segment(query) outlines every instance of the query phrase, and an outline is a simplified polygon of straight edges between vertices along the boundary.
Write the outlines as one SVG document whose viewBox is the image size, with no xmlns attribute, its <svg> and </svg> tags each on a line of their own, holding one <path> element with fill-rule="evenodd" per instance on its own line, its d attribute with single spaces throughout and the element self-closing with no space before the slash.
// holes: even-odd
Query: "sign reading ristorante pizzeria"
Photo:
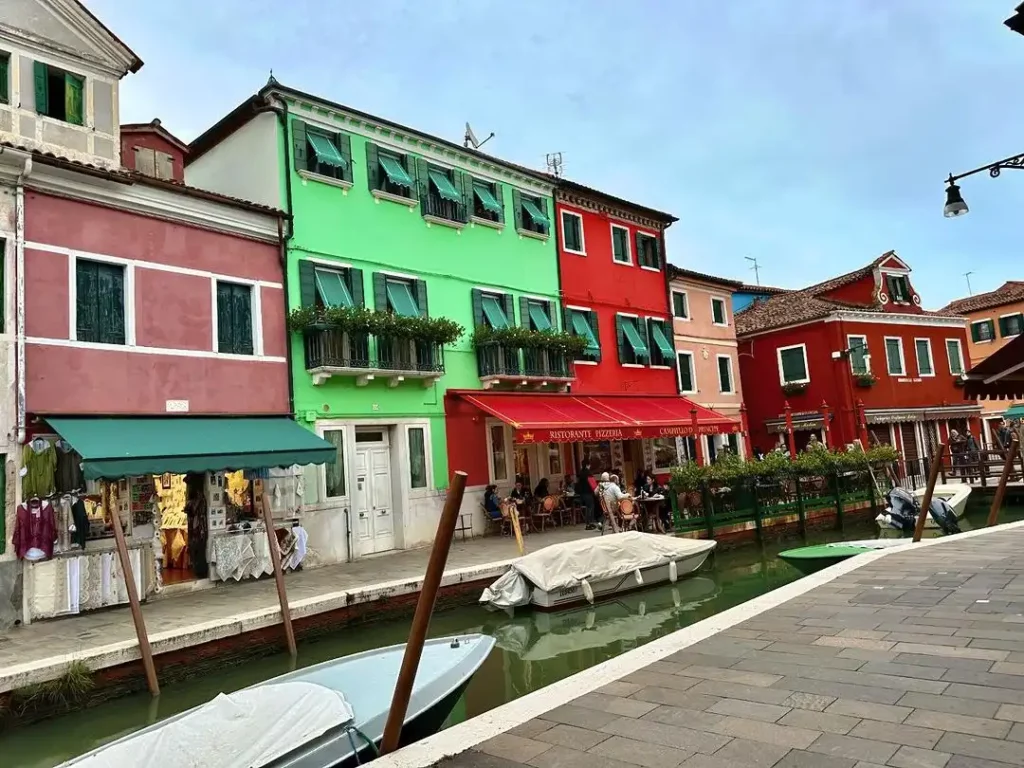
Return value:
<svg viewBox="0 0 1024 768">
<path fill-rule="evenodd" d="M 568 442 L 585 442 L 609 440 L 625 440 L 664 437 L 681 437 L 697 435 L 720 434 L 740 431 L 739 422 L 729 425 L 717 424 L 696 425 L 688 424 L 635 427 L 544 429 L 535 430 L 529 429 L 518 429 L 515 434 L 515 442 L 521 443 Z"/>
</svg>

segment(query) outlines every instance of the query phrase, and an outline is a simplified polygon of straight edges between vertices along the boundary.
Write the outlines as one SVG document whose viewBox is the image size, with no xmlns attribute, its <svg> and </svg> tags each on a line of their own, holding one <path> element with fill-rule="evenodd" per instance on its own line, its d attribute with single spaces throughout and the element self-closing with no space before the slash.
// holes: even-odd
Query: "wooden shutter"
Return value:
<svg viewBox="0 0 1024 768">
<path fill-rule="evenodd" d="M 363 270 L 359 269 L 347 269 L 349 282 L 349 286 L 354 306 L 360 308 L 365 306 L 363 278 Z"/>
<path fill-rule="evenodd" d="M 425 280 L 417 279 L 414 283 L 415 294 L 419 310 L 420 316 L 424 317 L 428 317 L 428 308 L 427 285 Z"/>
<path fill-rule="evenodd" d="M 598 345 L 598 351 L 595 358 L 596 363 L 601 361 L 601 342 L 599 330 L 599 322 L 597 314 L 595 311 L 590 311 L 585 315 L 591 327 L 593 333 Z"/>
<path fill-rule="evenodd" d="M 48 69 L 47 65 L 38 61 L 34 61 L 34 83 L 36 112 L 45 115 L 49 114 L 48 93 Z"/>
<path fill-rule="evenodd" d="M 292 134 L 293 160 L 295 171 L 308 170 L 308 152 L 306 126 L 304 122 L 294 117 L 291 122 Z"/>
<path fill-rule="evenodd" d="M 224 353 L 233 352 L 234 338 L 232 323 L 233 319 L 231 293 L 229 284 L 217 282 L 217 311 L 218 333 L 218 351 Z"/>
<path fill-rule="evenodd" d="M 422 202 L 421 207 L 421 213 L 426 215 L 426 202 L 429 197 L 429 167 L 427 161 L 422 158 L 417 158 L 407 155 L 407 162 L 414 184 L 410 195 L 414 199 L 418 199 Z"/>
<path fill-rule="evenodd" d="M 650 328 L 650 321 L 645 318 L 636 318 L 637 329 L 646 345 L 647 351 L 647 364 L 653 364 L 653 357 L 654 353 L 652 345 L 652 332 Z"/>
<path fill-rule="evenodd" d="M 1009 317 L 1000 317 L 998 319 L 999 335 L 1004 338 L 1008 335 L 1009 331 Z"/>
<path fill-rule="evenodd" d="M 82 78 L 65 72 L 65 117 L 68 122 L 77 125 L 84 125 L 84 101 L 83 97 L 84 81 Z"/>
<path fill-rule="evenodd" d="M 454 173 L 456 181 L 455 184 L 457 189 L 460 189 L 459 179 L 461 178 L 461 191 L 465 208 L 465 214 L 467 222 L 474 214 L 475 210 L 475 195 L 473 190 L 474 180 L 471 174 L 456 170 Z"/>
<path fill-rule="evenodd" d="M 315 264 L 308 260 L 300 260 L 298 265 L 299 277 L 300 303 L 302 307 L 314 306 L 316 303 L 316 295 L 317 291 L 315 279 Z"/>
<path fill-rule="evenodd" d="M 660 269 L 662 260 L 661 257 L 661 238 L 656 236 L 653 240 L 653 246 L 654 262 L 650 265 Z"/>
<path fill-rule="evenodd" d="M 366 164 L 368 184 L 368 189 L 373 190 L 380 189 L 381 186 L 379 177 L 380 171 L 378 147 L 370 141 L 366 141 Z"/>
<path fill-rule="evenodd" d="M 249 355 L 253 354 L 252 312 L 252 287 L 243 285 L 232 285 L 233 298 L 232 303 L 232 321 L 234 341 L 233 353 Z"/>
<path fill-rule="evenodd" d="M 388 306 L 386 287 L 386 278 L 384 274 L 379 272 L 374 272 L 373 277 L 374 309 L 382 312 L 387 310 Z"/>
<path fill-rule="evenodd" d="M 548 301 L 546 304 L 546 308 L 553 331 L 559 331 L 558 317 L 562 313 L 558 312 L 557 303 L 553 301 Z M 567 326 L 563 326 L 564 329 Z"/>
<path fill-rule="evenodd" d="M 339 152 L 346 162 L 346 166 L 343 170 L 342 178 L 346 181 L 353 182 L 353 164 L 352 155 L 351 136 L 346 133 L 337 133 L 334 138 Z"/>
<path fill-rule="evenodd" d="M 98 273 L 98 284 L 100 300 L 99 311 L 99 328 L 100 336 L 99 341 L 112 344 L 125 344 L 124 289 L 124 267 L 112 265 L 100 265 Z"/>
<path fill-rule="evenodd" d="M 625 348 L 625 337 L 623 329 L 623 318 L 617 314 L 615 320 L 616 337 L 618 352 L 618 359 L 620 364 L 623 364 L 627 362 L 624 352 Z"/>
<path fill-rule="evenodd" d="M 509 325 L 512 326 L 516 325 L 514 306 L 514 299 L 511 293 L 502 294 L 503 305 Z"/>
<path fill-rule="evenodd" d="M 505 220 L 505 202 L 503 196 L 503 184 L 496 182 L 493 185 L 493 190 L 495 198 L 499 205 L 499 210 L 497 213 L 497 221 L 503 223 Z"/>
<path fill-rule="evenodd" d="M 5 54 L 0 54 L 0 103 L 9 103 L 10 93 L 8 85 L 9 81 L 9 57 Z"/>
<path fill-rule="evenodd" d="M 82 341 L 94 342 L 98 341 L 98 312 L 97 263 L 79 260 L 76 263 L 76 318 L 77 340 Z"/>
<path fill-rule="evenodd" d="M 524 328 L 530 329 L 531 325 L 531 321 L 529 315 L 529 299 L 522 295 L 519 300 L 520 316 L 520 325 Z"/>
<path fill-rule="evenodd" d="M 515 226 L 520 229 L 523 225 L 523 221 L 521 192 L 516 188 L 513 187 L 512 191 L 513 205 L 513 214 Z"/>
<path fill-rule="evenodd" d="M 471 294 L 471 298 L 474 327 L 485 326 L 482 302 L 483 292 L 479 289 L 472 289 Z"/>
</svg>

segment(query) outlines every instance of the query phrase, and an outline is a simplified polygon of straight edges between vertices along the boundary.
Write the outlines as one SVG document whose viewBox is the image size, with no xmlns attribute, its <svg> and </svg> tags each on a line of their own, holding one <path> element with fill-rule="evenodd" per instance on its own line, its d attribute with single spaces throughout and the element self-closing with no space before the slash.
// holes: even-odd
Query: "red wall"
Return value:
<svg viewBox="0 0 1024 768">
<path fill-rule="evenodd" d="M 121 161 L 123 166 L 131 170 L 135 170 L 135 157 L 133 148 L 139 146 L 165 153 L 170 155 L 172 159 L 172 180 L 179 182 L 184 182 L 183 167 L 184 154 L 180 148 L 165 139 L 157 133 L 152 131 L 142 132 L 135 130 L 128 132 L 121 131 Z"/>
<path fill-rule="evenodd" d="M 167 400 L 188 400 L 191 414 L 281 414 L 289 412 L 287 361 L 258 359 L 238 360 L 217 355 L 213 335 L 214 282 L 216 277 L 283 282 L 277 246 L 103 207 L 32 192 L 26 195 L 26 238 L 30 244 L 26 249 L 27 408 L 30 412 L 57 414 L 164 414 Z M 129 260 L 134 266 L 135 347 L 89 345 L 71 340 L 70 255 L 45 249 L 56 247 L 73 251 L 76 258 L 111 256 Z M 259 286 L 265 357 L 285 358 L 285 331 L 282 287 Z M 187 271 L 159 270 L 159 265 L 171 265 Z"/>
<path fill-rule="evenodd" d="M 662 241 L 662 268 L 658 271 L 642 269 L 637 265 L 635 249 L 635 225 L 609 216 L 558 201 L 556 205 L 557 216 L 559 267 L 563 305 L 585 307 L 597 311 L 602 359 L 598 365 L 576 364 L 576 379 L 571 389 L 578 393 L 609 393 L 626 391 L 639 394 L 674 394 L 678 392 L 675 370 L 622 367 L 618 359 L 615 320 L 616 312 L 654 317 L 668 321 L 668 333 L 672 331 L 665 272 L 665 255 Z M 564 251 L 561 222 L 562 209 L 582 214 L 586 256 Z M 611 225 L 612 221 L 628 228 L 632 255 L 632 265 L 619 264 L 612 260 Z M 658 232 L 643 227 L 638 229 L 659 238 Z"/>
<path fill-rule="evenodd" d="M 457 397 L 446 394 L 444 400 L 448 463 L 450 469 L 457 469 L 467 472 L 467 486 L 475 486 L 486 485 L 489 481 L 489 459 L 487 450 L 486 417 L 480 410 Z"/>
</svg>

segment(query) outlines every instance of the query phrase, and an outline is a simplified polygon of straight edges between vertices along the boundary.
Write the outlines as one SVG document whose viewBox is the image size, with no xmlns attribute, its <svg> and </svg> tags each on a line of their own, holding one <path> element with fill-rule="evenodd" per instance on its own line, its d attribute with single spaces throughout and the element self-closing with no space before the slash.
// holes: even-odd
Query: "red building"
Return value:
<svg viewBox="0 0 1024 768">
<path fill-rule="evenodd" d="M 814 434 L 832 447 L 841 447 L 856 440 L 894 445 L 909 462 L 927 456 L 939 441 L 945 441 L 951 428 L 978 433 L 978 404 L 964 401 L 961 376 L 965 370 L 966 334 L 963 319 L 925 311 L 910 279 L 910 267 L 890 251 L 863 268 L 803 289 L 782 293 L 758 301 L 735 315 L 740 366 L 753 445 L 767 451 L 788 440 L 787 407 L 792 425 L 793 446 L 800 451 Z"/>
</svg>

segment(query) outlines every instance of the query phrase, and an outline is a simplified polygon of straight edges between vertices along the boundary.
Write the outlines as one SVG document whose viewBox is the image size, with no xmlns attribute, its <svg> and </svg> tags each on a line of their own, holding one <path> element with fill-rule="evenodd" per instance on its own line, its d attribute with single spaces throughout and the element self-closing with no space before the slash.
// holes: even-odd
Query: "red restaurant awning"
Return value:
<svg viewBox="0 0 1024 768">
<path fill-rule="evenodd" d="M 740 432 L 740 422 L 697 404 L 685 397 L 666 395 L 591 395 L 491 392 L 473 390 L 451 393 L 513 427 L 517 443 L 617 440 Z"/>
<path fill-rule="evenodd" d="M 967 372 L 964 389 L 966 399 L 1024 399 L 1024 336 L 1020 336 L 994 353 Z"/>
</svg>

